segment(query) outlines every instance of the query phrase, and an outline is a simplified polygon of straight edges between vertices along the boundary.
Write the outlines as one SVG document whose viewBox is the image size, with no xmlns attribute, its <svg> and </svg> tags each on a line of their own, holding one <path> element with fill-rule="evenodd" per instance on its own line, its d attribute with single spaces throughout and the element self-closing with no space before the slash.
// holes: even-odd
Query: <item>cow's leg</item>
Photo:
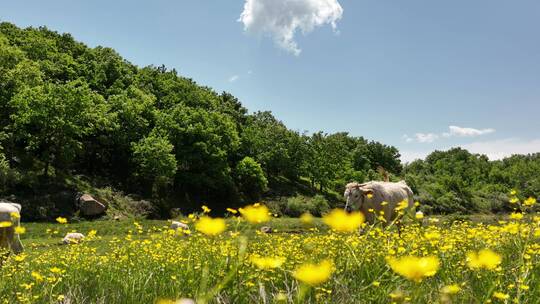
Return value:
<svg viewBox="0 0 540 304">
<path fill-rule="evenodd" d="M 14 233 L 14 227 L 8 227 L 10 228 L 8 234 L 9 239 L 8 239 L 10 242 L 10 247 L 12 251 L 16 254 L 22 253 L 23 249 L 23 246 L 20 240 L 20 239 L 19 235 Z"/>
<path fill-rule="evenodd" d="M 10 250 L 9 249 L 10 246 L 9 241 L 7 237 L 8 235 L 7 228 L 0 228 L 0 267 L 9 255 Z"/>
</svg>

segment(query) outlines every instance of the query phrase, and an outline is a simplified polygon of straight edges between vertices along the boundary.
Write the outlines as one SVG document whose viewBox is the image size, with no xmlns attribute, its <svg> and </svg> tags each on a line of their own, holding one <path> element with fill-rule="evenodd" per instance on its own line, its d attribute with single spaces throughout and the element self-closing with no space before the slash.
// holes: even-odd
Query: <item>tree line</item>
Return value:
<svg viewBox="0 0 540 304">
<path fill-rule="evenodd" d="M 538 170 L 540 161 L 538 156 L 517 156 L 498 162 L 490 162 L 485 156 L 473 155 L 463 150 L 433 153 L 425 160 L 402 165 L 398 148 L 344 133 L 327 134 L 321 131 L 311 134 L 289 129 L 268 111 L 249 113 L 237 98 L 226 92 L 219 93 L 163 66 L 138 67 L 124 59 L 112 49 L 100 46 L 91 48 L 76 40 L 69 34 L 60 34 L 44 27 L 21 29 L 10 23 L 0 23 L 0 196 L 42 188 L 49 189 L 51 184 L 62 184 L 68 187 L 70 179 L 83 177 L 96 185 L 106 185 L 150 199 L 164 209 L 177 208 L 193 209 L 205 203 L 214 208 L 222 209 L 256 201 L 275 188 L 275 181 L 283 179 L 293 182 L 306 182 L 311 188 L 321 192 L 341 192 L 347 182 L 380 179 L 377 168 L 382 167 L 395 179 L 405 178 L 433 212 L 448 212 L 490 209 L 494 196 L 503 195 L 512 186 L 532 195 L 539 192 Z"/>
</svg>

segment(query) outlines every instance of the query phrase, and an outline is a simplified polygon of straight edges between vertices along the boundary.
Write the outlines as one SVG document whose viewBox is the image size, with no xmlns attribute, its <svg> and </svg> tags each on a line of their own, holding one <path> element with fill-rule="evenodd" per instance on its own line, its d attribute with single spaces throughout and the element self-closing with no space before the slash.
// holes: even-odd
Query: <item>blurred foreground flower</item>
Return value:
<svg viewBox="0 0 540 304">
<path fill-rule="evenodd" d="M 240 208 L 239 211 L 246 220 L 251 223 L 256 224 L 265 222 L 269 221 L 271 217 L 270 216 L 268 208 L 266 206 L 258 204 L 253 204 L 255 205 L 251 205 L 244 208 Z"/>
<path fill-rule="evenodd" d="M 268 269 L 277 268 L 281 266 L 284 263 L 285 259 L 281 257 L 263 257 L 253 256 L 249 259 L 254 265 L 261 269 Z"/>
<path fill-rule="evenodd" d="M 435 275 L 439 267 L 439 261 L 437 257 L 432 256 L 424 257 L 407 256 L 397 259 L 393 258 L 389 258 L 388 262 L 393 271 L 399 274 L 408 279 L 416 282 L 420 282 L 423 278 Z"/>
<path fill-rule="evenodd" d="M 65 224 L 67 223 L 67 219 L 62 217 L 58 217 L 57 216 L 56 221 L 61 224 Z"/>
<path fill-rule="evenodd" d="M 226 223 L 224 219 L 218 218 L 211 218 L 207 216 L 204 216 L 199 219 L 195 224 L 196 229 L 204 234 L 209 235 L 217 235 L 223 232 L 226 228 Z"/>
<path fill-rule="evenodd" d="M 4 221 L 0 222 L 0 228 L 4 228 L 11 227 L 12 225 L 12 223 L 8 221 Z"/>
<path fill-rule="evenodd" d="M 333 263 L 328 260 L 323 260 L 319 265 L 313 264 L 306 264 L 302 265 L 294 271 L 293 276 L 298 280 L 306 284 L 313 286 L 318 285 L 325 282 L 329 279 L 331 275 L 334 270 Z"/>
<path fill-rule="evenodd" d="M 479 269 L 483 268 L 485 269 L 492 270 L 496 268 L 502 261 L 502 257 L 498 254 L 488 249 L 483 249 L 477 253 L 473 252 L 469 252 L 466 259 L 468 266 L 472 269 Z"/>
<path fill-rule="evenodd" d="M 26 232 L 26 228 L 21 226 L 16 226 L 14 230 L 16 234 L 24 234 Z"/>
<path fill-rule="evenodd" d="M 305 224 L 311 224 L 313 221 L 313 216 L 308 212 L 304 213 L 300 216 L 300 221 Z"/>
<path fill-rule="evenodd" d="M 356 212 L 348 213 L 341 209 L 334 209 L 329 213 L 323 216 L 323 221 L 326 225 L 330 226 L 333 230 L 341 232 L 352 232 L 357 230 L 361 226 L 364 221 L 364 215 L 360 212 Z"/>
<path fill-rule="evenodd" d="M 453 284 L 445 286 L 441 289 L 442 294 L 443 293 L 446 294 L 454 294 L 458 293 L 461 289 L 459 285 L 457 284 Z"/>
</svg>

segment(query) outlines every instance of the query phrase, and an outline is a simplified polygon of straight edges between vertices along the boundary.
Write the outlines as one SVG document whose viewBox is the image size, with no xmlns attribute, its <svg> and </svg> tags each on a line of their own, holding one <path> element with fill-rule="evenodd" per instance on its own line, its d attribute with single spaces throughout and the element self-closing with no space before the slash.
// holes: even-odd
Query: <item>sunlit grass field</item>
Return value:
<svg viewBox="0 0 540 304">
<path fill-rule="evenodd" d="M 173 303 L 181 299 L 192 299 L 198 303 L 501 303 L 538 303 L 540 298 L 540 218 L 515 212 L 510 218 L 477 217 L 473 220 L 463 219 L 420 217 L 404 226 L 400 235 L 395 227 L 385 228 L 381 225 L 364 225 L 360 230 L 353 224 L 342 225 L 352 219 L 347 215 L 336 215 L 334 221 L 306 217 L 302 219 L 273 218 L 255 225 L 240 216 L 225 219 L 226 231 L 210 220 L 204 228 L 186 217 L 192 232 L 188 235 L 168 229 L 170 222 L 145 220 L 101 221 L 60 224 L 27 223 L 21 238 L 25 246 L 25 254 L 9 256 L 0 269 L 0 303 Z M 60 245 L 61 237 L 72 230 L 88 235 L 83 243 L 71 245 Z M 271 226 L 275 231 L 267 234 L 259 232 L 261 225 Z"/>
</svg>

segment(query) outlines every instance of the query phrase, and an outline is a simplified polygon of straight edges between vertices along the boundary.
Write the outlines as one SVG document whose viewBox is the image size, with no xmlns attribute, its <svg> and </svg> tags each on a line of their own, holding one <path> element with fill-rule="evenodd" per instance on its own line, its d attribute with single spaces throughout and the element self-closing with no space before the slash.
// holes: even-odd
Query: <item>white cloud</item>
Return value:
<svg viewBox="0 0 540 304">
<path fill-rule="evenodd" d="M 516 154 L 524 154 L 540 152 L 540 139 L 524 140 L 517 138 L 509 138 L 507 139 L 503 139 L 490 141 L 476 142 L 463 145 L 461 146 L 473 153 L 484 154 L 488 156 L 492 160 L 501 159 Z"/>
<path fill-rule="evenodd" d="M 298 46 L 294 38 L 297 31 L 306 34 L 323 25 L 330 24 L 335 31 L 337 27 L 336 22 L 341 19 L 343 13 L 343 9 L 337 0 L 246 0 L 243 11 L 238 21 L 244 23 L 244 30 L 249 33 L 256 34 L 261 34 L 270 36 L 278 46 L 297 56 L 302 52 Z"/>
<path fill-rule="evenodd" d="M 435 133 L 416 133 L 413 139 L 406 134 L 401 137 L 408 143 L 415 141 L 419 143 L 431 143 L 441 138 L 460 137 L 474 137 L 492 133 L 496 131 L 493 128 L 479 129 L 465 127 L 453 126 L 449 126 L 449 132 L 444 132 L 439 134 Z"/>
<path fill-rule="evenodd" d="M 439 135 L 432 133 L 416 133 L 415 136 L 416 141 L 420 143 L 430 143 L 438 139 L 439 137 Z"/>
<path fill-rule="evenodd" d="M 461 147 L 468 150 L 469 152 L 477 154 L 484 154 L 491 160 L 498 160 L 516 154 L 527 154 L 540 152 L 540 139 L 525 140 L 517 138 L 506 138 L 508 139 L 503 139 L 487 141 L 482 141 L 461 145 Z M 400 151 L 402 162 L 410 162 L 419 159 L 423 159 L 435 150 L 419 150 L 415 151 L 407 150 Z M 451 148 L 449 147 L 435 149 L 445 151 Z"/>
<path fill-rule="evenodd" d="M 449 126 L 450 134 L 449 132 L 450 137 L 452 135 L 463 137 L 473 137 L 491 133 L 495 132 L 495 129 L 492 128 L 482 129 L 467 128 L 456 126 Z M 449 133 L 444 133 L 447 134 Z"/>
<path fill-rule="evenodd" d="M 228 81 L 232 83 L 233 82 L 234 82 L 238 80 L 240 76 L 236 75 L 231 76 L 228 80 Z"/>
</svg>

